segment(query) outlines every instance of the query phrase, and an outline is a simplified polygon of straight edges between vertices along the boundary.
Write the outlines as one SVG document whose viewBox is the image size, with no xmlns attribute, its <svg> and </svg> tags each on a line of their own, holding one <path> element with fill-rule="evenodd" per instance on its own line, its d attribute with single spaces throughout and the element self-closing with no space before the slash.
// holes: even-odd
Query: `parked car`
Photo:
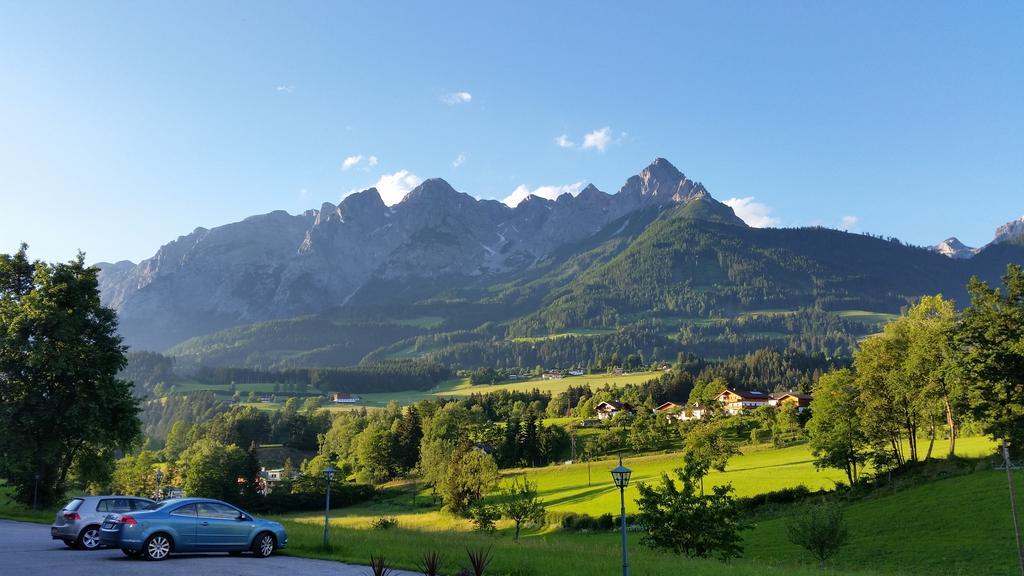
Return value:
<svg viewBox="0 0 1024 576">
<path fill-rule="evenodd" d="M 62 540 L 68 547 L 75 547 L 85 550 L 92 550 L 100 547 L 100 526 L 106 516 L 112 513 L 128 513 L 143 509 L 153 504 L 152 500 L 136 497 L 109 495 L 107 496 L 86 496 L 73 498 L 57 513 L 51 529 L 51 537 L 55 540 Z"/>
<path fill-rule="evenodd" d="M 143 557 L 149 560 L 162 560 L 173 552 L 227 552 L 235 554 L 248 550 L 257 557 L 264 558 L 287 545 L 287 535 L 282 525 L 276 522 L 258 519 L 236 507 L 218 500 L 197 498 L 168 499 L 154 504 L 147 510 L 122 514 L 110 514 L 101 525 L 100 540 L 103 545 L 120 548 L 128 557 Z"/>
</svg>

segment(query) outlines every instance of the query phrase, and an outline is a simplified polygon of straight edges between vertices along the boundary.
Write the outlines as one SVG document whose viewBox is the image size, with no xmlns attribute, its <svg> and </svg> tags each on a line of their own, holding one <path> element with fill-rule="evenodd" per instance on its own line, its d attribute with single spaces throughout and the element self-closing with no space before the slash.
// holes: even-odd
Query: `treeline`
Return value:
<svg viewBox="0 0 1024 576">
<path fill-rule="evenodd" d="M 153 395 L 155 386 L 162 384 L 166 385 L 172 383 L 176 378 L 174 371 L 174 358 L 153 352 L 143 351 L 129 351 L 126 355 L 127 363 L 117 376 L 122 379 L 133 382 L 134 386 L 133 394 L 137 397 L 142 397 Z"/>
<path fill-rule="evenodd" d="M 343 368 L 300 368 L 285 370 L 263 370 L 233 367 L 203 367 L 195 374 L 198 380 L 215 385 L 226 385 L 242 383 L 275 382 L 298 385 L 299 390 L 316 389 L 323 391 L 340 391 L 356 393 L 387 392 L 428 389 L 452 375 L 447 367 L 435 362 L 412 360 L 390 360 Z"/>
<path fill-rule="evenodd" d="M 680 327 L 677 337 L 680 345 L 689 352 L 708 357 L 723 357 L 743 354 L 753 349 L 770 347 L 792 349 L 810 353 L 822 353 L 835 357 L 849 357 L 857 347 L 857 340 L 870 332 L 870 327 L 863 323 L 847 320 L 833 313 L 815 309 L 801 309 L 793 312 L 750 314 L 724 320 L 699 323 L 685 323 Z"/>
<path fill-rule="evenodd" d="M 218 399 L 213 391 L 199 391 L 186 394 L 179 394 L 143 401 L 139 415 L 145 437 L 162 444 L 175 424 L 180 422 L 187 426 L 205 422 L 228 410 L 229 404 Z"/>
<path fill-rule="evenodd" d="M 1008 439 L 1011 449 L 1019 454 L 1024 436 L 1024 346 L 1024 269 L 1012 264 L 1003 279 L 1003 288 L 994 288 L 974 278 L 967 287 L 972 301 L 961 313 L 943 296 L 925 296 L 902 316 L 886 326 L 882 334 L 867 338 L 855 354 L 852 369 L 834 371 L 822 376 L 814 391 L 813 415 L 806 426 L 817 465 L 844 470 L 851 483 L 857 482 L 862 469 L 869 463 L 877 470 L 897 468 L 931 458 L 937 442 L 944 441 L 946 453 L 953 455 L 960 430 L 970 422 L 996 439 Z"/>
</svg>

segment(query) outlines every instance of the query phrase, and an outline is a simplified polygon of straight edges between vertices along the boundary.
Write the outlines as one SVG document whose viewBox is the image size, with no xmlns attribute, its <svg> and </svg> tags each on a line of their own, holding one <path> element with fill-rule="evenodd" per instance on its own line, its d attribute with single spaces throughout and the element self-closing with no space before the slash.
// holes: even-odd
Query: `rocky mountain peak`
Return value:
<svg viewBox="0 0 1024 576">
<path fill-rule="evenodd" d="M 403 204 L 412 201 L 438 201 L 458 199 L 465 197 L 472 198 L 467 195 L 456 191 L 448 182 L 441 178 L 431 178 L 424 181 L 405 196 L 399 204 Z"/>
<path fill-rule="evenodd" d="M 703 185 L 688 178 L 666 159 L 662 158 L 657 158 L 637 175 L 630 178 L 618 193 L 623 195 L 639 196 L 647 202 L 668 203 L 682 203 L 697 197 L 708 197 L 709 195 Z"/>
<path fill-rule="evenodd" d="M 960 241 L 955 237 L 950 237 L 936 245 L 932 249 L 937 252 L 948 257 L 960 259 L 965 258 L 969 258 L 976 254 L 978 249 L 967 246 Z"/>
<path fill-rule="evenodd" d="M 1024 216 L 1000 226 L 996 229 L 993 243 L 999 243 L 1018 238 L 1024 235 Z"/>
</svg>

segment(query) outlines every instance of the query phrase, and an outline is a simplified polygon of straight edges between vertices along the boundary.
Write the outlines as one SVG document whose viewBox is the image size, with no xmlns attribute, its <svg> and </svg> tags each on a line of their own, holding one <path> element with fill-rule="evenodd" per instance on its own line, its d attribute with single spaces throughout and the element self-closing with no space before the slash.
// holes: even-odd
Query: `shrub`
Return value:
<svg viewBox="0 0 1024 576">
<path fill-rule="evenodd" d="M 500 513 L 498 509 L 493 506 L 477 503 L 469 511 L 471 519 L 477 530 L 490 534 L 494 532 L 496 528 L 495 523 L 500 517 Z"/>
<path fill-rule="evenodd" d="M 491 547 L 474 551 L 466 549 L 469 557 L 472 576 L 483 576 L 486 569 L 492 561 Z"/>
<path fill-rule="evenodd" d="M 387 576 L 392 573 L 392 569 L 386 565 L 384 557 L 371 555 L 371 563 L 370 563 L 373 576 Z"/>
<path fill-rule="evenodd" d="M 372 528 L 379 530 L 386 530 L 398 527 L 398 520 L 393 517 L 382 517 L 375 520 L 372 524 Z"/>
<path fill-rule="evenodd" d="M 418 570 L 425 576 L 439 576 L 441 568 L 443 564 L 443 557 L 438 551 L 430 551 L 423 554 L 422 559 L 418 566 Z"/>
<path fill-rule="evenodd" d="M 616 526 L 616 522 L 614 517 L 609 513 L 605 513 L 600 516 L 596 519 L 596 523 L 595 528 L 599 530 L 611 530 Z"/>
<path fill-rule="evenodd" d="M 821 503 L 806 505 L 795 515 L 790 518 L 787 528 L 790 541 L 806 549 L 819 561 L 819 565 L 823 568 L 826 561 L 837 553 L 841 547 L 847 542 L 848 534 L 841 506 L 833 502 L 823 501 Z"/>
</svg>

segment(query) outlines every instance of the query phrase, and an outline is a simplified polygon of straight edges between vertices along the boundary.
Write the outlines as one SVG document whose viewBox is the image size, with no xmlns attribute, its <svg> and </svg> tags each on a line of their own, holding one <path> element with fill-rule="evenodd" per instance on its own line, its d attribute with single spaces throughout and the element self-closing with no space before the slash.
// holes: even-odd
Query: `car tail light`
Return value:
<svg viewBox="0 0 1024 576">
<path fill-rule="evenodd" d="M 136 525 L 137 521 L 133 517 L 125 515 L 120 517 L 119 523 L 127 525 Z"/>
<path fill-rule="evenodd" d="M 73 513 L 68 513 L 64 514 L 64 519 L 67 520 L 71 520 L 73 521 L 78 520 L 82 517 L 76 512 L 71 512 Z"/>
</svg>

